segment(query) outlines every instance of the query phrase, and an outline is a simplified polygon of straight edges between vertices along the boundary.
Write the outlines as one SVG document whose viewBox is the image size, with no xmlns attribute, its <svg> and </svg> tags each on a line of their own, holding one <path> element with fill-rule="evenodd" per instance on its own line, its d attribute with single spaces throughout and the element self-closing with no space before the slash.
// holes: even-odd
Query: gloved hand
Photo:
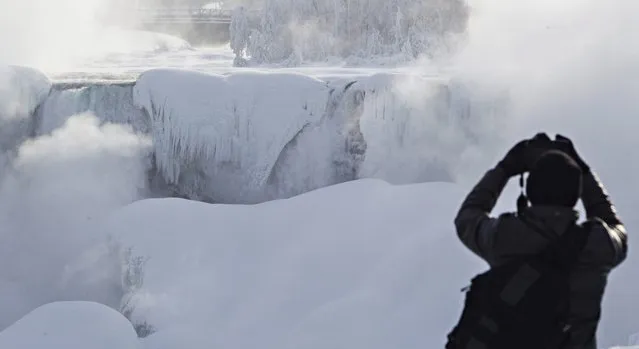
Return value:
<svg viewBox="0 0 639 349">
<path fill-rule="evenodd" d="M 556 146 L 552 140 L 548 137 L 546 133 L 539 133 L 530 139 L 528 144 L 528 148 L 525 155 L 526 169 L 529 172 L 542 154 L 548 150 L 556 148 Z"/>
<path fill-rule="evenodd" d="M 500 167 L 508 177 L 511 177 L 523 173 L 527 171 L 526 157 L 526 153 L 529 141 L 528 139 L 519 142 L 509 150 L 505 156 L 497 165 L 497 167 Z"/>
<path fill-rule="evenodd" d="M 538 133 L 532 138 L 521 141 L 514 146 L 498 164 L 509 177 L 528 172 L 542 153 L 554 147 L 553 142 L 545 133 Z"/>
<path fill-rule="evenodd" d="M 585 161 L 579 156 L 571 140 L 559 134 L 557 134 L 555 138 L 555 144 L 557 149 L 564 152 L 574 159 L 580 167 L 584 173 L 590 171 L 589 165 L 587 165 Z"/>
</svg>

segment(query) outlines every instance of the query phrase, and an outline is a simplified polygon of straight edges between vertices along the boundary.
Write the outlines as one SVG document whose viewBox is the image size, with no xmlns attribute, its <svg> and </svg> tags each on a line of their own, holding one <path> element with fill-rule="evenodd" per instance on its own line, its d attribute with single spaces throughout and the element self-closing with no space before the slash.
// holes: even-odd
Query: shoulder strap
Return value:
<svg viewBox="0 0 639 349">
<path fill-rule="evenodd" d="M 569 226 L 567 230 L 557 241 L 553 248 L 554 248 L 558 259 L 562 264 L 570 266 L 575 264 L 586 245 L 590 234 L 590 229 L 585 228 L 575 223 Z"/>
<path fill-rule="evenodd" d="M 566 231 L 557 238 L 543 228 L 540 227 L 533 222 L 522 212 L 519 217 L 523 223 L 536 232 L 550 240 L 554 240 L 548 246 L 548 252 L 553 254 L 561 264 L 568 265 L 572 265 L 576 263 L 588 240 L 590 229 L 586 229 L 575 222 L 569 225 Z M 540 224 L 545 225 L 542 221 Z"/>
</svg>

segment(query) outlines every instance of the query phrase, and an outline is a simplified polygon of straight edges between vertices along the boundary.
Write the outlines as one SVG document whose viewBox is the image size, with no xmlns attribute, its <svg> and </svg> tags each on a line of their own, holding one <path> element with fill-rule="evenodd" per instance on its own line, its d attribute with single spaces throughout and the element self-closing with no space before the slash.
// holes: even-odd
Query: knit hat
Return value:
<svg viewBox="0 0 639 349">
<path fill-rule="evenodd" d="M 563 152 L 556 150 L 551 150 L 546 152 L 538 159 L 529 173 L 526 185 L 526 192 L 529 200 L 532 205 L 546 205 L 555 206 L 574 207 L 577 203 L 581 195 L 582 185 L 582 172 L 579 166 L 570 156 Z"/>
</svg>

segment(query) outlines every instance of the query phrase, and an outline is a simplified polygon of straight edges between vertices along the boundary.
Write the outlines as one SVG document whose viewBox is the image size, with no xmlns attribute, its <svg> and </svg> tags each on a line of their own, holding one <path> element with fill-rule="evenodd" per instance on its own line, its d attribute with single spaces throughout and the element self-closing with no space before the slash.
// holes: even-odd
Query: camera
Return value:
<svg viewBox="0 0 639 349">
<path fill-rule="evenodd" d="M 532 138 L 528 142 L 528 147 L 533 147 L 545 150 L 565 150 L 568 144 L 566 139 L 560 135 L 556 135 L 554 140 L 548 137 L 547 133 L 538 133 Z"/>
<path fill-rule="evenodd" d="M 537 159 L 540 156 L 545 152 L 549 150 L 558 150 L 570 155 L 570 150 L 572 147 L 570 140 L 558 134 L 556 135 L 554 141 L 545 133 L 538 133 L 526 143 L 528 159 L 527 163 L 530 167 Z"/>
</svg>

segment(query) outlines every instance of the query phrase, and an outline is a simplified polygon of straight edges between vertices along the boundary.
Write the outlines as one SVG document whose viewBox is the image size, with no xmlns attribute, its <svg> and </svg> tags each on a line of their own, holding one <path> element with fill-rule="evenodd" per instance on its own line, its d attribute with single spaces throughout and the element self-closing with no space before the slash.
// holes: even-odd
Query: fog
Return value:
<svg viewBox="0 0 639 349">
<path fill-rule="evenodd" d="M 87 54 L 94 49 L 94 36 L 98 27 L 94 16 L 106 0 L 29 0 L 23 1 L 1 0 L 0 5 L 0 39 L 2 43 L 0 53 L 0 64 L 15 64 L 35 66 L 43 68 L 62 68 L 71 66 L 74 60 Z"/>
<path fill-rule="evenodd" d="M 138 199 L 143 194 L 145 178 L 145 157 L 150 145 L 150 141 L 134 134 L 125 127 L 112 125 L 99 126 L 95 116 L 87 114 L 73 117 L 61 128 L 48 135 L 22 144 L 13 163 L 6 168 L 0 182 L 0 312 L 0 328 L 6 327 L 30 310 L 44 303 L 61 300 L 88 300 L 107 304 L 118 310 L 124 291 L 121 272 L 125 269 L 123 249 L 105 236 L 97 235 L 93 229 L 95 222 L 114 209 Z"/>
<path fill-rule="evenodd" d="M 136 51 L 139 46 L 150 46 L 148 35 L 132 35 L 131 29 L 139 29 L 140 15 L 135 9 L 136 3 L 132 1 L 106 0 L 26 0 L 22 1 L 0 0 L 0 64 L 30 65 L 48 73 L 64 72 L 75 69 L 79 65 L 95 59 L 101 59 L 110 54 L 115 53 L 119 54 Z M 189 1 L 175 0 L 171 5 L 187 6 Z M 145 1 L 150 6 L 160 6 L 161 0 Z"/>
</svg>

